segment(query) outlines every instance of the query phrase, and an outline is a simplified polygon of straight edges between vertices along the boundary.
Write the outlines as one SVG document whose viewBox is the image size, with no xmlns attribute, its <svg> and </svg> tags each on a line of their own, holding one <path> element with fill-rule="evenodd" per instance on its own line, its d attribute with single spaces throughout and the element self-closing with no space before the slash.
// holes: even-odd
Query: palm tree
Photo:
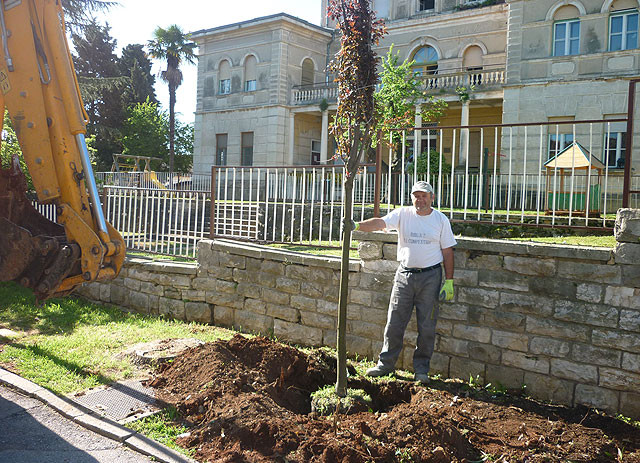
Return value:
<svg viewBox="0 0 640 463">
<path fill-rule="evenodd" d="M 159 27 L 154 31 L 154 39 L 148 41 L 148 48 L 151 56 L 157 59 L 166 60 L 167 64 L 166 70 L 162 71 L 161 78 L 168 84 L 170 97 L 169 104 L 169 131 L 170 175 L 173 176 L 174 165 L 175 127 L 175 114 L 176 90 L 181 84 L 183 79 L 183 75 L 179 67 L 183 60 L 189 63 L 194 63 L 195 55 L 194 50 L 197 45 L 188 40 L 188 35 L 183 32 L 179 26 L 172 25 L 166 29 Z"/>
</svg>

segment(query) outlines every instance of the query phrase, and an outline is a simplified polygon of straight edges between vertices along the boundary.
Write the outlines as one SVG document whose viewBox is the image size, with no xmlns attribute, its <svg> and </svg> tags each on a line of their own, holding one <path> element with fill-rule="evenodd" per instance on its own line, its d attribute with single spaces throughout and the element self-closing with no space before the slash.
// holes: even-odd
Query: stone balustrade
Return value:
<svg viewBox="0 0 640 463">
<path fill-rule="evenodd" d="M 527 393 L 537 398 L 573 405 L 582 404 L 638 418 L 640 412 L 640 210 L 619 210 L 615 231 L 618 244 L 615 250 L 461 237 L 455 253 L 455 301 L 442 303 L 432 371 L 447 377 L 476 378 L 515 389 L 526 385 Z M 198 264 L 162 263 L 141 259 L 128 259 L 121 275 L 111 283 L 94 283 L 82 289 L 84 296 L 144 313 L 219 325 L 276 336 L 280 340 L 314 346 L 335 345 L 340 259 L 285 252 L 262 246 L 221 240 L 205 240 L 199 243 Z M 396 269 L 396 233 L 357 233 L 361 261 L 351 260 L 347 347 L 349 353 L 374 358 L 380 350 L 393 276 Z M 409 367 L 417 332 L 415 316 L 409 324 L 399 366 Z"/>
</svg>

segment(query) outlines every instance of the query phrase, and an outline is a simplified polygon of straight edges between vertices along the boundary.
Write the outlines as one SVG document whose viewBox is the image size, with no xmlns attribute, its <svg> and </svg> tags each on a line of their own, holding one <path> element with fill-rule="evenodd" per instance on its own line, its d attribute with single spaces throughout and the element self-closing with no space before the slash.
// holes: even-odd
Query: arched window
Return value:
<svg viewBox="0 0 640 463">
<path fill-rule="evenodd" d="M 483 65 L 483 51 L 478 45 L 474 45 L 469 47 L 464 51 L 463 60 L 463 68 L 466 70 L 481 70 Z"/>
<path fill-rule="evenodd" d="M 302 64 L 302 70 L 301 85 L 310 85 L 314 83 L 315 66 L 313 62 L 310 58 L 305 58 Z"/>
<path fill-rule="evenodd" d="M 609 51 L 625 50 L 638 48 L 638 28 L 639 23 L 638 4 L 637 0 L 617 0 L 612 2 L 609 9 L 610 13 L 609 30 Z"/>
<path fill-rule="evenodd" d="M 416 76 L 435 74 L 437 73 L 438 66 L 437 62 L 439 58 L 437 51 L 431 46 L 427 45 L 420 48 L 414 53 L 413 58 L 415 62 L 413 68 Z"/>
<path fill-rule="evenodd" d="M 231 68 L 230 64 L 228 60 L 223 60 L 219 66 L 218 75 L 219 87 L 218 94 L 229 94 L 231 91 Z"/>
<path fill-rule="evenodd" d="M 256 69 L 257 65 L 257 61 L 254 55 L 249 55 L 245 60 L 244 66 L 245 84 L 244 88 L 245 92 L 249 92 L 254 91 L 257 89 L 256 77 L 257 73 Z"/>
<path fill-rule="evenodd" d="M 553 56 L 559 56 L 576 55 L 580 53 L 580 21 L 579 17 L 580 13 L 577 7 L 573 5 L 566 5 L 557 9 L 554 14 L 553 49 Z"/>
</svg>

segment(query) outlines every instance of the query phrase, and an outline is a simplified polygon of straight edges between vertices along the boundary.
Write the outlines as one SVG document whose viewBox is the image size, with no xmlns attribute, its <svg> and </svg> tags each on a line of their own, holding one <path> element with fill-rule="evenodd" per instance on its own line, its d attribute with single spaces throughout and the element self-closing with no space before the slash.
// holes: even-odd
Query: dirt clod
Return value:
<svg viewBox="0 0 640 463">
<path fill-rule="evenodd" d="M 311 393 L 335 381 L 335 362 L 321 351 L 308 355 L 294 348 L 259 337 L 250 339 L 238 335 L 230 340 L 209 343 L 186 350 L 172 362 L 161 365 L 150 385 L 157 389 L 157 397 L 177 408 L 189 430 L 177 440 L 180 445 L 195 450 L 195 459 L 204 462 L 319 462 L 323 463 L 398 462 L 468 462 L 477 461 L 528 462 L 613 462 L 640 463 L 640 430 L 622 422 L 588 410 L 546 406 L 531 400 L 470 390 L 461 384 L 439 381 L 432 382 L 429 388 L 402 381 L 374 383 L 360 377 L 350 377 L 349 387 L 362 389 L 372 397 L 373 411 L 324 418 L 311 412 Z"/>
</svg>

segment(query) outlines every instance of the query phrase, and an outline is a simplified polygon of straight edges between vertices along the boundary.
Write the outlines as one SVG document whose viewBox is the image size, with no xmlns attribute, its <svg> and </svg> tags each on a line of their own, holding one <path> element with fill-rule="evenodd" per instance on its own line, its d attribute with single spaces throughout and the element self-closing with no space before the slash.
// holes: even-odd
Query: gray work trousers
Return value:
<svg viewBox="0 0 640 463">
<path fill-rule="evenodd" d="M 413 357 L 413 367 L 415 373 L 424 374 L 428 373 L 432 354 L 434 349 L 436 324 L 439 310 L 438 303 L 438 297 L 441 285 L 442 272 L 440 267 L 419 273 L 411 273 L 403 272 L 400 266 L 396 272 L 390 300 L 382 350 L 379 356 L 378 366 L 389 370 L 393 370 L 403 346 L 404 334 L 415 305 L 417 321 L 418 336 Z"/>
</svg>

